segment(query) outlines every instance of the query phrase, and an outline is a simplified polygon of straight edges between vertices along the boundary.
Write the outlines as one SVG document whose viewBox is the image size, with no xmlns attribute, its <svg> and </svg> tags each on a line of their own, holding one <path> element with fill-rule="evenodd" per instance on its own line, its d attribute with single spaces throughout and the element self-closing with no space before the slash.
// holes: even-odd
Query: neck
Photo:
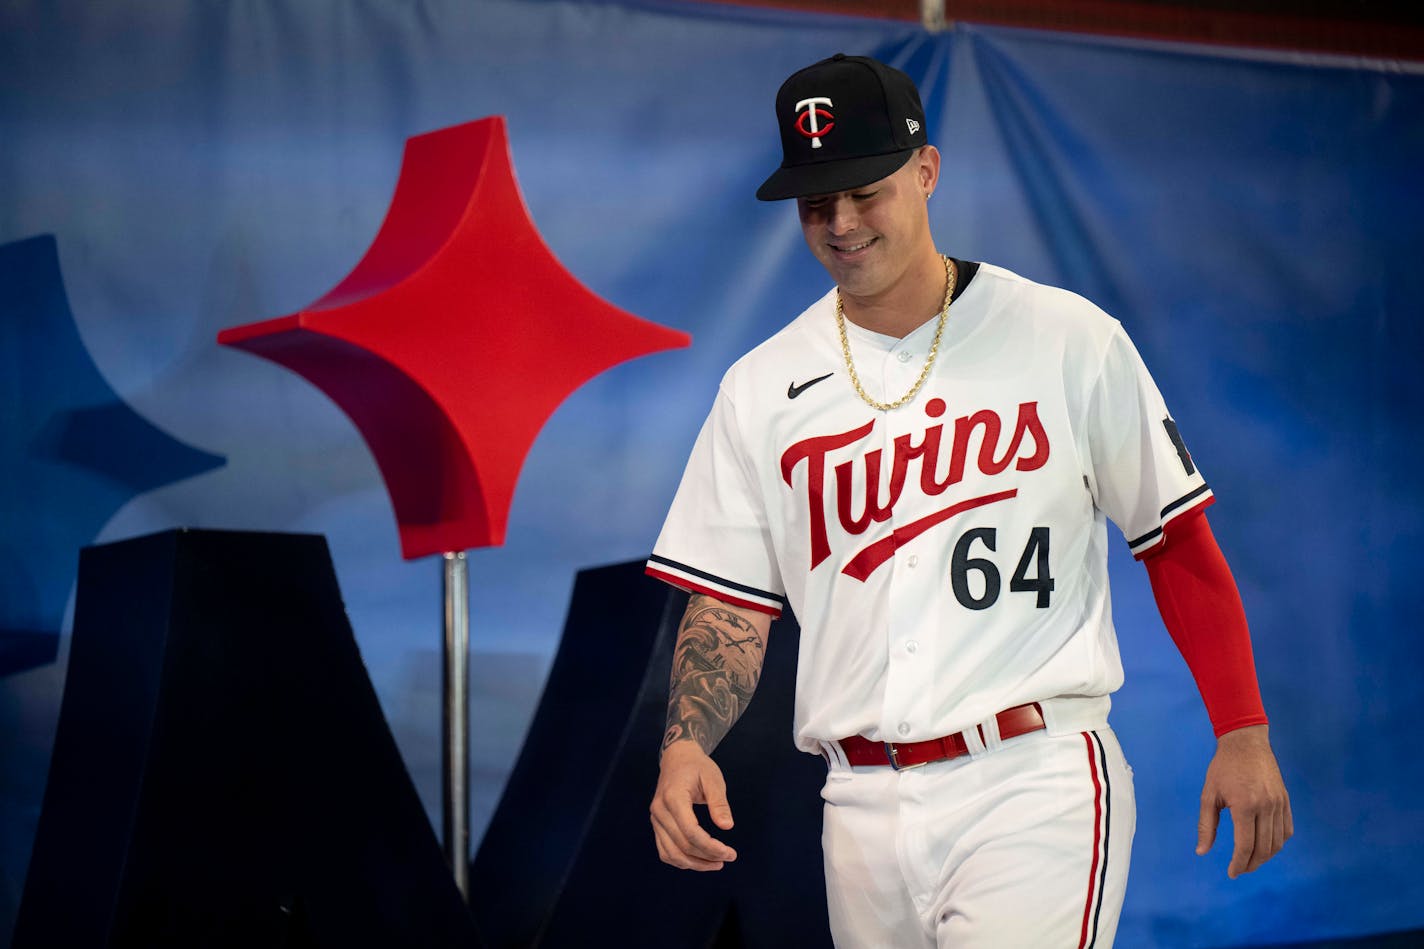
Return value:
<svg viewBox="0 0 1424 949">
<path fill-rule="evenodd" d="M 846 319 L 870 331 L 898 338 L 905 336 L 937 315 L 943 306 L 947 283 L 944 260 L 931 246 L 928 253 L 918 255 L 913 263 L 890 288 L 872 296 L 858 296 L 842 293 L 842 304 Z"/>
</svg>

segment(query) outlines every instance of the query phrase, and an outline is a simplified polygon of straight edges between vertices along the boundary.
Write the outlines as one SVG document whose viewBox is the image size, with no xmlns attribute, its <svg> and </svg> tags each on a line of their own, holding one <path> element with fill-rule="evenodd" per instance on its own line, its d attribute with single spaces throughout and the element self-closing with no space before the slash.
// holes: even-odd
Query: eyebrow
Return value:
<svg viewBox="0 0 1424 949">
<path fill-rule="evenodd" d="M 843 194 L 853 197 L 862 196 L 868 196 L 877 193 L 879 189 L 877 183 L 852 189 L 830 193 L 799 196 L 802 201 L 822 201 Z"/>
</svg>

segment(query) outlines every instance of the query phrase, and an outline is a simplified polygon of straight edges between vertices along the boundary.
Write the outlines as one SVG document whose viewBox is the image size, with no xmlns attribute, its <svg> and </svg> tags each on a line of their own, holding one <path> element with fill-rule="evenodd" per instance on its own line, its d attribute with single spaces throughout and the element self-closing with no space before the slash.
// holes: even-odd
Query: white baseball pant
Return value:
<svg viewBox="0 0 1424 949">
<path fill-rule="evenodd" d="M 897 772 L 888 767 L 854 767 L 833 760 L 824 787 L 823 848 L 831 930 L 838 949 L 1055 949 L 1103 949 L 1112 946 L 1125 892 L 1136 815 L 1131 770 L 1111 729 L 1053 735 L 1042 731 L 1001 742 L 993 731 L 981 742 L 972 728 L 964 733 L 972 754 Z"/>
</svg>

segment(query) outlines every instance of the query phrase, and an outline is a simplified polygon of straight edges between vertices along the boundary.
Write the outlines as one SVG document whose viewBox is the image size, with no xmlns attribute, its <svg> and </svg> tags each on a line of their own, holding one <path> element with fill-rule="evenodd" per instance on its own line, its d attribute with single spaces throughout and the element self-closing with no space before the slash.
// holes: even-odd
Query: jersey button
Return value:
<svg viewBox="0 0 1424 949">
<path fill-rule="evenodd" d="M 911 358 L 911 354 L 907 351 L 902 351 L 898 353 L 898 360 L 903 363 L 908 362 Z"/>
<path fill-rule="evenodd" d="M 906 643 L 905 648 L 908 653 L 913 654 L 917 652 L 918 644 L 916 640 L 911 640 Z"/>
<path fill-rule="evenodd" d="M 903 722 L 898 725 L 897 730 L 898 734 L 903 737 L 909 734 L 911 729 L 910 724 Z"/>
<path fill-rule="evenodd" d="M 908 556 L 906 561 L 907 565 L 912 568 L 918 565 L 918 556 L 913 554 Z"/>
</svg>

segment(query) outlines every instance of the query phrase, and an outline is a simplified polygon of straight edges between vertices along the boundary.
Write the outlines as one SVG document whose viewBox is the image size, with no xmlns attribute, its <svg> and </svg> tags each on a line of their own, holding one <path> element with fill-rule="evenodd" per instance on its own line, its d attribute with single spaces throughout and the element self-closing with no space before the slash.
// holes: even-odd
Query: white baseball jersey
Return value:
<svg viewBox="0 0 1424 949">
<path fill-rule="evenodd" d="M 1160 394 L 1119 323 L 1076 294 L 1034 283 L 1001 268 L 983 264 L 950 311 L 934 368 L 913 401 L 892 411 L 876 411 L 857 396 L 849 382 L 834 321 L 834 289 L 726 372 L 650 561 L 647 572 L 687 589 L 776 614 L 787 600 L 802 624 L 794 726 L 797 747 L 819 753 L 819 742 L 859 734 L 874 740 L 917 741 L 951 734 L 1015 705 L 1061 697 L 1101 697 L 1101 714 L 1123 678 L 1108 596 L 1106 517 L 1113 520 L 1138 556 L 1161 542 L 1164 523 L 1211 502 L 1211 493 L 1183 445 Z M 910 389 L 925 362 L 938 321 L 932 319 L 901 340 L 846 324 L 857 372 L 871 397 L 892 402 Z"/>
</svg>

